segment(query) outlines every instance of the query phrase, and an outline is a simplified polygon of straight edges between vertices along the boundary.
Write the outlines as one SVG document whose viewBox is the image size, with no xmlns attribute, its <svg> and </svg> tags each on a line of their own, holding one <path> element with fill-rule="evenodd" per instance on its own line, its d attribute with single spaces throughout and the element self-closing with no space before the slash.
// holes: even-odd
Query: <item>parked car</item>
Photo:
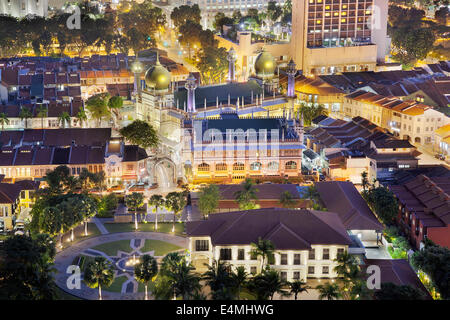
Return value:
<svg viewBox="0 0 450 320">
<path fill-rule="evenodd" d="M 16 223 L 14 227 L 14 235 L 24 235 L 25 233 L 25 224 L 22 222 L 16 222 Z"/>
</svg>

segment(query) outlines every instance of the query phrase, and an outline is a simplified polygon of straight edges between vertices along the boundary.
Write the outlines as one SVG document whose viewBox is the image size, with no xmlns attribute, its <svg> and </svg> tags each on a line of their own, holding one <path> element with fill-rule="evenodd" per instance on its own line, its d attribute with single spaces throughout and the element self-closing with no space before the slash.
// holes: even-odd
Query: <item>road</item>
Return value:
<svg viewBox="0 0 450 320">
<path fill-rule="evenodd" d="M 169 46 L 165 46 L 161 43 L 158 43 L 158 48 L 166 51 L 169 58 L 176 62 L 181 64 L 188 69 L 189 72 L 198 72 L 198 69 L 193 65 L 183 59 L 187 57 L 187 53 L 184 53 L 180 45 L 176 40 L 177 40 L 174 30 L 168 30 L 162 37 L 162 42 L 166 41 Z M 180 50 L 182 53 L 181 55 L 179 54 Z M 192 51 L 191 49 L 191 54 L 193 54 Z"/>
<path fill-rule="evenodd" d="M 435 158 L 435 153 L 432 153 L 432 151 L 420 145 L 416 144 L 414 144 L 417 148 L 418 151 L 422 153 L 419 157 L 418 155 L 419 161 L 419 165 L 443 165 L 449 167 L 449 165 L 444 161 Z"/>
</svg>

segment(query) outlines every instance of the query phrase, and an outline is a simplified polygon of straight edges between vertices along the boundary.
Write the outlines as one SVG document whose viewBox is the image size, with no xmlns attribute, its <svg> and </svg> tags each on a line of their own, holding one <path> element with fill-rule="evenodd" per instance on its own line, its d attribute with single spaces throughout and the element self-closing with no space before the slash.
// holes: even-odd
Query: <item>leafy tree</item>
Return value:
<svg viewBox="0 0 450 320">
<path fill-rule="evenodd" d="M 165 201 L 167 208 L 173 212 L 173 221 L 172 232 L 175 232 L 175 223 L 176 219 L 181 213 L 186 205 L 186 194 L 183 192 L 171 192 L 167 194 Z"/>
<path fill-rule="evenodd" d="M 340 298 L 341 296 L 338 285 L 335 283 L 327 283 L 322 285 L 318 285 L 316 288 L 319 292 L 319 300 L 325 300 L 323 299 L 332 300 L 336 300 Z"/>
<path fill-rule="evenodd" d="M 225 25 L 229 25 L 234 23 L 234 19 L 226 16 L 223 12 L 218 12 L 215 16 L 214 18 L 213 25 L 214 28 L 219 31 L 219 29 L 222 35 L 223 33 L 223 26 Z"/>
<path fill-rule="evenodd" d="M 2 128 L 2 132 L 4 130 L 4 126 L 7 125 L 9 125 L 10 122 L 6 114 L 2 112 L 0 114 L 0 124 Z"/>
<path fill-rule="evenodd" d="M 21 109 L 19 115 L 20 118 L 23 122 L 25 119 L 25 128 L 29 127 L 28 126 L 28 119 L 32 118 L 33 116 L 32 112 L 28 108 L 24 107 L 22 108 Z"/>
<path fill-rule="evenodd" d="M 405 65 L 410 66 L 415 64 L 417 60 L 421 60 L 425 58 L 432 49 L 435 41 L 436 41 L 436 36 L 430 28 L 411 29 L 410 27 L 405 27 L 395 31 L 393 34 L 392 41 L 395 51 L 392 57 Z"/>
<path fill-rule="evenodd" d="M 155 258 L 149 255 L 143 255 L 141 258 L 142 261 L 139 264 L 135 265 L 134 272 L 135 278 L 140 282 L 144 284 L 145 288 L 145 300 L 148 300 L 148 282 L 153 280 L 156 275 L 158 271 L 158 267 L 157 262 Z"/>
<path fill-rule="evenodd" d="M 257 198 L 256 194 L 259 190 L 255 188 L 253 183 L 252 180 L 247 178 L 241 185 L 242 185 L 242 189 L 235 192 L 234 196 L 239 205 L 240 210 L 249 210 L 256 209 L 259 207 L 256 203 Z"/>
<path fill-rule="evenodd" d="M 366 188 L 369 186 L 369 182 L 367 176 L 368 178 L 368 173 L 365 171 L 361 173 L 361 180 L 364 192 L 365 190 L 366 192 Z"/>
<path fill-rule="evenodd" d="M 43 234 L 34 239 L 27 236 L 11 236 L 5 241 L 2 255 L 0 258 L 0 299 L 5 300 L 52 300 L 56 298 L 56 287 L 52 273 L 53 271 L 52 266 L 55 254 L 55 249 L 51 238 Z"/>
<path fill-rule="evenodd" d="M 200 72 L 202 77 L 202 82 L 211 84 L 216 83 L 221 83 L 224 78 L 226 77 L 228 68 L 227 52 L 224 47 L 207 46 L 203 48 L 202 52 L 198 56 L 198 61 L 196 65 Z"/>
<path fill-rule="evenodd" d="M 102 118 L 108 117 L 110 116 L 110 112 L 108 108 L 108 106 L 109 94 L 105 94 L 101 93 L 103 94 L 98 94 L 90 97 L 86 102 L 86 107 L 87 109 L 90 113 L 92 117 L 98 121 L 98 126 L 101 126 L 100 125 Z"/>
<path fill-rule="evenodd" d="M 398 285 L 391 283 L 382 283 L 380 290 L 376 291 L 374 295 L 376 300 L 424 300 L 424 295 L 422 291 L 409 285 Z"/>
<path fill-rule="evenodd" d="M 372 188 L 366 192 L 365 191 L 362 195 L 379 218 L 386 224 L 391 224 L 396 216 L 398 211 L 398 207 L 397 200 L 392 192 L 384 186 L 379 186 L 381 187 Z"/>
<path fill-rule="evenodd" d="M 84 272 L 84 281 L 89 288 L 94 288 L 98 287 L 99 296 L 99 300 L 102 300 L 102 287 L 109 287 L 113 283 L 114 279 L 114 268 L 108 260 L 104 257 L 95 257 L 94 261 L 88 263 Z"/>
<path fill-rule="evenodd" d="M 277 6 L 277 2 L 273 1 L 269 1 L 267 7 L 267 15 L 269 19 L 273 22 L 275 22 L 280 18 L 283 13 L 283 12 L 282 8 L 278 5 Z"/>
<path fill-rule="evenodd" d="M 242 18 L 242 15 L 240 10 L 236 10 L 234 11 L 233 12 L 232 17 L 233 21 L 235 24 L 239 23 Z"/>
<path fill-rule="evenodd" d="M 172 12 L 170 17 L 173 22 L 175 26 L 175 27 L 179 29 L 182 25 L 184 25 L 189 21 L 199 24 L 201 20 L 201 12 L 199 6 L 196 4 L 192 5 L 194 6 L 182 5 L 174 8 Z"/>
<path fill-rule="evenodd" d="M 161 195 L 155 194 L 151 196 L 149 200 L 149 204 L 155 207 L 154 211 L 155 213 L 155 231 L 157 231 L 158 225 L 158 209 L 165 206 L 165 200 L 163 196 Z"/>
<path fill-rule="evenodd" d="M 250 291 L 256 294 L 258 300 L 273 300 L 274 293 L 277 293 L 283 296 L 287 296 L 289 295 L 283 288 L 288 284 L 281 279 L 279 273 L 275 270 L 268 268 L 262 273 L 257 275 L 250 280 L 248 284 L 248 287 Z"/>
<path fill-rule="evenodd" d="M 429 276 L 434 287 L 435 286 L 443 299 L 450 299 L 450 249 L 435 244 L 430 241 L 427 241 L 423 249 L 414 253 L 411 260 L 414 267 L 422 271 Z"/>
<path fill-rule="evenodd" d="M 251 243 L 252 248 L 251 253 L 253 255 L 257 257 L 261 256 L 261 271 L 262 271 L 266 261 L 266 258 L 268 263 L 270 257 L 272 256 L 275 250 L 275 247 L 273 243 L 269 240 L 258 238 L 258 239 L 257 243 Z"/>
<path fill-rule="evenodd" d="M 230 272 L 229 271 L 230 266 L 226 263 L 222 261 L 218 261 L 214 260 L 211 265 L 207 265 L 208 269 L 203 275 L 206 285 L 210 286 L 211 292 L 211 296 L 213 300 L 232 300 L 234 297 L 232 290 L 232 284 L 233 280 Z"/>
<path fill-rule="evenodd" d="M 218 186 L 214 184 L 210 184 L 201 188 L 199 196 L 198 205 L 200 211 L 205 219 L 211 214 L 215 212 L 218 206 L 219 200 L 220 195 Z"/>
<path fill-rule="evenodd" d="M 200 35 L 203 31 L 202 26 L 198 23 L 189 20 L 186 23 L 179 27 L 179 31 L 180 35 L 179 37 L 179 41 L 183 46 L 187 46 L 188 50 L 188 55 L 189 61 L 191 58 L 191 48 L 200 45 Z"/>
<path fill-rule="evenodd" d="M 135 221 L 135 227 L 136 231 L 138 229 L 137 212 L 138 208 L 142 207 L 144 204 L 144 198 L 142 194 L 137 192 L 133 192 L 132 194 L 126 196 L 126 206 L 132 210 L 134 211 Z"/>
<path fill-rule="evenodd" d="M 139 120 L 135 120 L 135 121 L 120 130 L 120 134 L 133 144 L 136 144 L 146 149 L 151 148 L 156 148 L 159 143 L 159 139 L 158 134 L 154 128 L 151 125 L 144 121 Z"/>
<path fill-rule="evenodd" d="M 290 292 L 291 296 L 292 294 L 294 295 L 294 299 L 297 300 L 298 296 L 298 294 L 300 294 L 303 292 L 308 292 L 308 288 L 309 289 L 311 288 L 305 284 L 307 283 L 299 280 L 296 280 L 296 281 L 289 283 Z"/>
<path fill-rule="evenodd" d="M 285 208 L 292 208 L 296 206 L 296 202 L 294 199 L 292 194 L 288 191 L 285 191 L 281 193 L 279 203 Z"/>
</svg>

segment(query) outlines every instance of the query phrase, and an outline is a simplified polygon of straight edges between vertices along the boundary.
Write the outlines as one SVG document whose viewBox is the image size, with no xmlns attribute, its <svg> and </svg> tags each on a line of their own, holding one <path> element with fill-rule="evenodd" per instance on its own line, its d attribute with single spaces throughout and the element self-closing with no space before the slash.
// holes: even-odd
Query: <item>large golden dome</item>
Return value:
<svg viewBox="0 0 450 320">
<path fill-rule="evenodd" d="M 146 85 L 152 89 L 159 90 L 167 90 L 169 86 L 171 78 L 171 74 L 165 67 L 160 64 L 159 59 L 157 59 L 156 64 L 149 69 L 147 71 L 145 75 L 145 81 Z"/>
<path fill-rule="evenodd" d="M 275 61 L 271 53 L 267 52 L 264 48 L 263 50 L 258 56 L 255 61 L 255 70 L 256 76 L 265 78 L 273 76 L 276 66 Z"/>
</svg>

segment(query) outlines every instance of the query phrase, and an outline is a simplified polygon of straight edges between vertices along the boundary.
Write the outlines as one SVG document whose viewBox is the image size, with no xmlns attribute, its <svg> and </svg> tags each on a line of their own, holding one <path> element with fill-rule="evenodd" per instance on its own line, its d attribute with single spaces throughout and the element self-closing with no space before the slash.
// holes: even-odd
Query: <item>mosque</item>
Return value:
<svg viewBox="0 0 450 320">
<path fill-rule="evenodd" d="M 131 66 L 136 76 L 136 114 L 139 119 L 149 122 L 159 133 L 163 145 L 169 153 L 183 179 L 196 182 L 203 181 L 215 181 L 223 183 L 237 183 L 248 177 L 264 180 L 277 177 L 288 178 L 298 177 L 301 173 L 301 161 L 303 145 L 303 124 L 298 115 L 295 119 L 295 105 L 294 82 L 296 71 L 294 61 L 290 62 L 286 71 L 288 82 L 286 94 L 281 92 L 279 86 L 279 74 L 275 74 L 276 64 L 272 55 L 263 49 L 255 60 L 255 73 L 245 82 L 237 82 L 235 68 L 236 55 L 232 48 L 228 53 L 229 66 L 227 83 L 203 86 L 199 86 L 195 77 L 191 74 L 187 79 L 184 87 L 177 87 L 171 80 L 171 73 L 161 65 L 157 57 L 155 64 L 146 71 L 144 81 L 137 83 L 143 67 L 137 61 Z"/>
</svg>

